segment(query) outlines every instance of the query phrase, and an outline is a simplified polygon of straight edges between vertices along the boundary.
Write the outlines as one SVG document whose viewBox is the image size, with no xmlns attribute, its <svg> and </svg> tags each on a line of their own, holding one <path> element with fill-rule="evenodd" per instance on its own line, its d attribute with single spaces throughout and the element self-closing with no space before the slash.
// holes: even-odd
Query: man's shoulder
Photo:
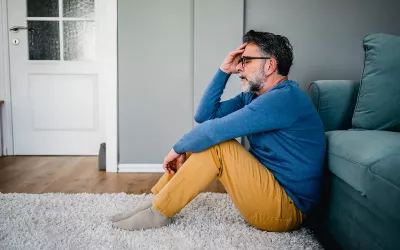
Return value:
<svg viewBox="0 0 400 250">
<path fill-rule="evenodd" d="M 257 94 L 249 92 L 241 92 L 241 94 L 240 95 L 245 105 L 249 104 L 250 103 L 255 99 L 257 98 Z"/>
<path fill-rule="evenodd" d="M 281 84 L 280 88 L 276 88 L 275 91 L 272 91 L 271 94 L 278 95 L 284 98 L 288 98 L 292 101 L 298 102 L 311 101 L 308 96 L 306 92 L 302 89 L 297 81 L 291 80 L 286 80 Z"/>
<path fill-rule="evenodd" d="M 298 92 L 298 88 L 295 83 L 294 85 L 293 83 L 288 81 L 284 81 L 279 84 L 265 93 L 259 96 L 258 99 L 263 100 L 267 102 L 273 101 L 276 102 L 286 102 L 290 101 L 291 102 L 293 101 L 295 96 L 299 94 Z"/>
</svg>

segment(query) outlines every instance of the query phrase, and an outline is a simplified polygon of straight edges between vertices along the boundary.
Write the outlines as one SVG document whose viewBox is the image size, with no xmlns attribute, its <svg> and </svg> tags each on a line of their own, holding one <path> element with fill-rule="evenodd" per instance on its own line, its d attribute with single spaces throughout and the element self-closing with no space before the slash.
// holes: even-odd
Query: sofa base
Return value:
<svg viewBox="0 0 400 250">
<path fill-rule="evenodd" d="M 323 225 L 314 225 L 310 227 L 318 231 L 316 235 L 324 246 L 330 249 L 334 249 L 331 244 L 339 244 L 342 249 L 369 249 L 373 250 L 382 249 L 399 249 L 400 245 L 400 223 L 389 218 L 382 212 L 377 210 L 365 197 L 342 180 L 334 175 L 332 175 L 329 182 L 330 190 L 329 199 L 325 205 L 326 209 L 317 216 L 322 216 L 323 220 L 314 219 L 313 224 L 324 221 Z"/>
</svg>

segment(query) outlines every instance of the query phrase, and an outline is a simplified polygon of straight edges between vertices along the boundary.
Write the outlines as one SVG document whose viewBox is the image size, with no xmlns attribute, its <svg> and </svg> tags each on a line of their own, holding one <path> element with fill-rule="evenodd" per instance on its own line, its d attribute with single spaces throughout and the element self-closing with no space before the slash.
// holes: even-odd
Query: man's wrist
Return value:
<svg viewBox="0 0 400 250">
<path fill-rule="evenodd" d="M 180 154 L 182 153 L 178 152 L 176 143 L 172 148 L 172 151 L 176 153 L 176 154 Z"/>
<path fill-rule="evenodd" d="M 227 74 L 232 74 L 228 71 L 230 70 L 226 70 L 221 67 L 219 69 L 223 72 Z"/>
</svg>

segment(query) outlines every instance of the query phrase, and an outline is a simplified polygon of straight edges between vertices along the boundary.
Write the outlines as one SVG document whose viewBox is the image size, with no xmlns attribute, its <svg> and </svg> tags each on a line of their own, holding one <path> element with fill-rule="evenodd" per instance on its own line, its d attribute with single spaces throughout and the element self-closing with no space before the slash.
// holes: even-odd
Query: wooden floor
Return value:
<svg viewBox="0 0 400 250">
<path fill-rule="evenodd" d="M 121 192 L 139 194 L 152 192 L 150 190 L 162 175 L 162 173 L 108 173 L 104 171 L 99 171 L 97 167 L 97 157 L 73 157 L 59 156 L 55 157 L 51 156 L 9 156 L 5 157 L 0 157 L 0 193 L 47 193 L 51 192 L 74 193 L 114 193 Z M 213 192 L 226 192 L 221 183 L 216 179 L 209 187 L 206 191 Z"/>
</svg>

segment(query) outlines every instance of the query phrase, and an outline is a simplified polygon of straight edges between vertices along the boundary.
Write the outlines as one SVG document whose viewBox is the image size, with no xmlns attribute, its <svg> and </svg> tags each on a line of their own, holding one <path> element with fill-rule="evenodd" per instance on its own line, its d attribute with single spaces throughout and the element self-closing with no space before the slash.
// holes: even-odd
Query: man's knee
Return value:
<svg viewBox="0 0 400 250">
<path fill-rule="evenodd" d="M 230 140 L 224 141 L 211 147 L 206 150 L 207 151 L 215 152 L 216 154 L 220 156 L 222 154 L 218 152 L 221 152 L 227 150 L 225 149 L 241 147 L 242 146 L 236 139 L 232 139 Z"/>
<path fill-rule="evenodd" d="M 220 143 L 208 148 L 202 152 L 211 151 L 218 152 L 219 150 L 217 149 L 222 148 L 230 147 L 235 146 L 233 147 L 239 146 L 243 146 L 235 139 L 229 139 L 231 140 L 224 141 Z M 186 155 L 187 159 L 192 153 L 191 153 L 187 152 Z"/>
<path fill-rule="evenodd" d="M 235 139 L 232 139 L 222 142 L 219 144 L 218 145 L 222 147 L 228 147 L 234 145 L 242 145 Z"/>
</svg>

